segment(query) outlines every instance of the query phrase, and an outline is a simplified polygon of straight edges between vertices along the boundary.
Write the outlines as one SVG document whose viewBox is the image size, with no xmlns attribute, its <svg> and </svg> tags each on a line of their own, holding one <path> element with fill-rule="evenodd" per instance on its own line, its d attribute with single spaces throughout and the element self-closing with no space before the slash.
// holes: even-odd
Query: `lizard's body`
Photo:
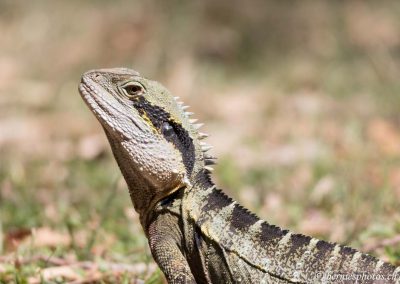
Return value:
<svg viewBox="0 0 400 284">
<path fill-rule="evenodd" d="M 103 127 L 112 148 L 114 155 L 128 185 L 134 207 L 138 212 L 154 258 L 166 276 L 169 283 L 341 283 L 336 279 L 323 279 L 324 276 L 337 277 L 364 277 L 359 283 L 397 283 L 391 278 L 399 274 L 400 269 L 373 257 L 359 252 L 353 249 L 291 232 L 269 224 L 252 214 L 215 187 L 209 176 L 210 166 L 214 160 L 205 153 L 210 148 L 201 141 L 206 135 L 198 132 L 199 125 L 189 118 L 190 114 L 184 111 L 186 107 L 176 101 L 166 89 L 157 83 L 143 78 L 135 71 L 122 68 L 89 71 L 83 75 L 80 90 L 82 96 Z M 379 281 L 365 280 L 365 277 L 385 277 Z M 355 283 L 355 278 L 347 278 L 347 283 Z"/>
</svg>

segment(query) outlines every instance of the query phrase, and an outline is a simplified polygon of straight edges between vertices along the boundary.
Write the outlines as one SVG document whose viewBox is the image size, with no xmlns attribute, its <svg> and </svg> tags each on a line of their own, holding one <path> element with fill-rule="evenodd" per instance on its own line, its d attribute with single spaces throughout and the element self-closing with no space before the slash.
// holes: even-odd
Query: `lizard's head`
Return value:
<svg viewBox="0 0 400 284">
<path fill-rule="evenodd" d="M 145 214 L 159 201 L 180 188 L 190 185 L 191 178 L 197 173 L 208 169 L 207 165 L 208 160 L 204 153 L 209 148 L 204 144 L 198 141 L 206 136 L 196 130 L 200 126 L 194 123 L 189 117 L 190 113 L 184 111 L 186 107 L 181 104 L 170 94 L 168 90 L 158 83 L 141 77 L 136 71 L 124 68 L 91 70 L 83 74 L 79 90 L 83 99 L 102 125 L 109 140 L 115 157 L 129 187 L 132 199 L 137 211 Z"/>
</svg>

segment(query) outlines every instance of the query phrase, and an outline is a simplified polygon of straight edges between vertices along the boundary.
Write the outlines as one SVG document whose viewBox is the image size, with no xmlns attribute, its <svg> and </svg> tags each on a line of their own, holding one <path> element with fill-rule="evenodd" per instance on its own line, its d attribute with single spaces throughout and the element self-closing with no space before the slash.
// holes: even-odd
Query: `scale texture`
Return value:
<svg viewBox="0 0 400 284">
<path fill-rule="evenodd" d="M 202 141 L 208 136 L 198 130 L 203 125 L 191 118 L 186 106 L 160 84 L 142 77 L 138 72 L 125 68 L 90 70 L 83 75 L 79 88 L 82 98 L 103 127 L 117 162 L 128 186 L 133 205 L 140 216 L 140 221 L 148 240 L 153 257 L 167 278 L 168 283 L 399 283 L 400 268 L 351 248 L 282 229 L 260 219 L 219 190 L 209 178 L 215 159 L 206 153 L 211 147 Z"/>
</svg>

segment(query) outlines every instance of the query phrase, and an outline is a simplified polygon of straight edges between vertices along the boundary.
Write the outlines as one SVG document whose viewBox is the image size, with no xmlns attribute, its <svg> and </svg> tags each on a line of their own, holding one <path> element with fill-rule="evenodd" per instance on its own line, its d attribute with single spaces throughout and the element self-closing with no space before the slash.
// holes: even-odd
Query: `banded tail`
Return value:
<svg viewBox="0 0 400 284">
<path fill-rule="evenodd" d="M 279 228 L 266 222 L 244 208 L 213 186 L 201 193 L 197 192 L 197 204 L 203 204 L 199 210 L 194 205 L 191 214 L 194 220 L 204 234 L 216 242 L 228 252 L 232 252 L 250 265 L 278 279 L 286 280 L 282 283 L 339 283 L 340 278 L 349 280 L 342 283 L 354 283 L 357 277 L 363 283 L 399 283 L 400 275 L 400 267 L 396 267 L 372 256 L 348 247 L 328 242 Z"/>
</svg>

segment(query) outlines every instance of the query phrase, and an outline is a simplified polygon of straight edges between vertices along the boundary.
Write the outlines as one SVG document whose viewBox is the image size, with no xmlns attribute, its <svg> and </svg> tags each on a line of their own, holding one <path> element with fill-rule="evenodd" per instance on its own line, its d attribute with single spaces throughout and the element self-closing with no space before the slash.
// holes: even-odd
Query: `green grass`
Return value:
<svg viewBox="0 0 400 284">
<path fill-rule="evenodd" d="M 336 2 L 331 1 L 288 3 L 281 2 L 249 3 L 246 7 L 209 1 L 199 4 L 166 3 L 154 0 L 145 4 L 122 0 L 115 4 L 72 1 L 56 3 L 51 1 L 21 5 L 8 1 L 0 4 L 0 28 L 2 35 L 0 66 L 5 79 L 0 82 L 0 283 L 27 283 L 52 268 L 86 262 L 103 276 L 94 283 L 128 283 L 137 277 L 149 283 L 164 283 L 162 273 L 155 268 L 144 234 L 131 204 L 128 192 L 99 125 L 81 101 L 76 89 L 81 72 L 98 67 L 124 66 L 136 68 L 142 73 L 163 83 L 176 95 L 183 97 L 197 116 L 206 122 L 205 131 L 211 134 L 210 140 L 219 161 L 214 175 L 218 185 L 265 220 L 292 230 L 360 248 L 396 264 L 400 265 L 400 243 L 395 241 L 400 234 L 400 214 L 398 208 L 400 193 L 400 82 L 399 1 Z M 136 272 L 114 272 L 106 266 L 110 264 L 127 265 Z M 88 279 L 92 276 L 83 265 L 75 269 L 82 278 Z M 41 279 L 41 283 L 61 283 L 67 280 L 61 275 L 51 280 Z M 87 158 L 81 151 L 94 148 L 98 153 Z M 81 147 L 87 137 L 90 148 Z"/>
</svg>

